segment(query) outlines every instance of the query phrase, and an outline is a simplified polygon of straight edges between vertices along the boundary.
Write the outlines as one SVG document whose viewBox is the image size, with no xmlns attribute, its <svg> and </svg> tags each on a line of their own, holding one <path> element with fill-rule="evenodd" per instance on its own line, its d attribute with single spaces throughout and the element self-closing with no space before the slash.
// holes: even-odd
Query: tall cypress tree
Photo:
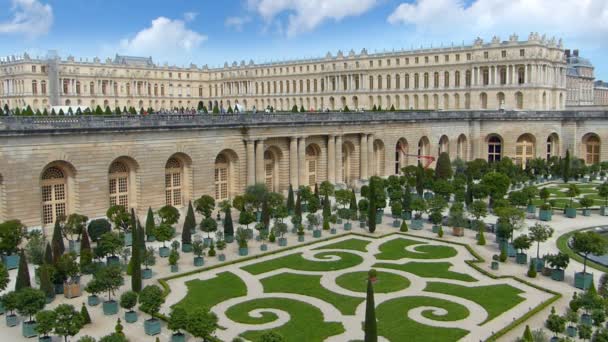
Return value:
<svg viewBox="0 0 608 342">
<path fill-rule="evenodd" d="M 293 212 L 295 205 L 294 201 L 294 197 L 293 188 L 291 184 L 290 183 L 289 188 L 287 200 L 287 208 L 289 213 Z"/>
<path fill-rule="evenodd" d="M 318 185 L 319 184 L 315 183 L 314 191 L 314 195 L 320 203 L 320 197 Z"/>
<path fill-rule="evenodd" d="M 447 152 L 442 152 L 439 156 L 437 162 L 435 170 L 435 177 L 437 178 L 444 179 L 446 180 L 451 178 L 453 173 L 451 162 L 449 156 Z"/>
<path fill-rule="evenodd" d="M 358 209 L 358 207 L 356 199 L 356 195 L 354 189 L 352 189 L 352 192 L 350 204 L 350 210 L 354 210 L 356 212 Z"/>
<path fill-rule="evenodd" d="M 140 221 L 138 217 L 137 220 L 137 225 L 138 239 L 137 241 L 141 251 L 143 252 L 146 248 L 146 241 L 144 227 L 142 226 Z"/>
<path fill-rule="evenodd" d="M 301 217 L 302 217 L 302 211 L 301 196 L 299 192 L 298 191 L 296 201 L 295 208 L 294 212 L 296 216 Z"/>
<path fill-rule="evenodd" d="M 30 275 L 28 266 L 26 256 L 22 249 L 20 253 L 20 258 L 18 272 L 15 285 L 15 291 L 18 291 L 22 289 L 27 287 L 31 287 Z"/>
<path fill-rule="evenodd" d="M 52 239 L 53 260 L 55 264 L 59 258 L 64 254 L 65 250 L 64 240 L 63 239 L 61 225 L 58 219 L 55 222 Z"/>
<path fill-rule="evenodd" d="M 265 229 L 269 229 L 270 223 L 270 212 L 267 199 L 264 199 L 263 203 L 262 204 L 262 215 L 261 220 L 265 228 Z"/>
<path fill-rule="evenodd" d="M 571 159 L 569 150 L 567 150 L 566 153 L 566 155 L 563 161 L 563 163 L 562 176 L 565 183 L 569 183 L 568 182 L 570 178 L 570 169 Z"/>
<path fill-rule="evenodd" d="M 49 268 L 52 267 L 48 264 L 43 264 L 39 269 L 40 286 L 40 290 L 44 292 L 47 298 L 51 298 L 51 299 L 55 297 L 55 292 L 53 287 L 52 284 L 49 272 Z"/>
<path fill-rule="evenodd" d="M 80 258 L 80 266 L 84 273 L 91 269 L 90 268 L 92 263 L 93 255 L 87 230 L 83 229 L 81 241 Z"/>
<path fill-rule="evenodd" d="M 376 188 L 375 181 L 370 181 L 369 190 L 369 204 L 368 223 L 369 231 L 370 233 L 374 233 L 376 229 L 376 209 L 377 211 L 376 204 Z"/>
<path fill-rule="evenodd" d="M 184 221 L 181 240 L 182 240 L 182 244 L 192 244 L 192 233 L 196 228 L 196 224 L 194 212 L 191 201 L 190 200 L 188 207 L 187 214 Z"/>
<path fill-rule="evenodd" d="M 150 206 L 147 213 L 147 216 L 145 226 L 145 232 L 148 239 L 149 240 L 154 237 L 154 230 L 155 226 L 154 221 L 154 215 Z"/>
<path fill-rule="evenodd" d="M 331 207 L 329 198 L 327 193 L 325 195 L 323 203 L 323 218 L 326 220 L 328 220 L 331 215 Z"/>
<path fill-rule="evenodd" d="M 84 324 L 89 324 L 91 323 L 91 319 L 85 304 L 83 301 L 80 313 L 81 316 Z"/>
<path fill-rule="evenodd" d="M 136 216 L 135 215 L 134 209 L 131 209 L 131 231 L 132 237 L 131 254 L 131 258 L 130 262 L 132 267 L 131 282 L 132 291 L 139 293 L 142 288 L 141 258 L 140 253 L 142 253 L 138 239 L 140 238 L 138 233 Z"/>
<path fill-rule="evenodd" d="M 233 237 L 234 235 L 234 230 L 232 216 L 230 206 L 225 209 L 224 230 L 224 236 L 227 237 Z"/>
<path fill-rule="evenodd" d="M 366 305 L 365 318 L 365 326 L 364 330 L 365 334 L 364 341 L 367 342 L 377 342 L 377 324 L 375 314 L 375 308 L 373 287 L 371 279 L 368 278 L 367 287 Z"/>
<path fill-rule="evenodd" d="M 54 259 L 53 258 L 52 251 L 50 243 L 47 242 L 45 251 L 44 256 L 44 263 L 49 265 L 53 264 Z"/>
</svg>

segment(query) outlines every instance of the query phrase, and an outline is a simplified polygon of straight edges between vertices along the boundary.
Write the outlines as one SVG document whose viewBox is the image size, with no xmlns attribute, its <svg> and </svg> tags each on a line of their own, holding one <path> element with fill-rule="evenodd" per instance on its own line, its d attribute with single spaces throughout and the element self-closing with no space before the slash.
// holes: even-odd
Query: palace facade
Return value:
<svg viewBox="0 0 608 342">
<path fill-rule="evenodd" d="M 466 161 L 481 158 L 492 162 L 508 156 L 521 165 L 531 159 L 565 155 L 566 151 L 590 164 L 608 160 L 608 112 L 540 111 L 409 111 L 403 112 L 256 114 L 215 115 L 85 116 L 62 117 L 0 116 L 0 220 L 19 219 L 29 226 L 50 226 L 59 215 L 78 212 L 92 218 L 103 216 L 110 205 L 119 204 L 134 208 L 143 215 L 149 206 L 156 209 L 168 204 L 179 208 L 206 193 L 220 200 L 229 199 L 243 192 L 248 184 L 265 183 L 271 191 L 285 192 L 289 186 L 313 185 L 326 180 L 344 186 L 353 186 L 373 175 L 387 176 L 399 173 L 402 167 L 416 164 L 419 156 L 436 156 L 442 152 Z"/>
<path fill-rule="evenodd" d="M 246 109 L 272 107 L 277 110 L 289 110 L 295 105 L 310 110 L 368 109 L 379 105 L 382 109 L 447 110 L 564 110 L 566 103 L 566 60 L 561 42 L 533 33 L 524 42 L 514 35 L 504 42 L 495 36 L 488 44 L 478 37 L 472 45 L 379 53 L 355 52 L 328 54 L 323 58 L 262 64 L 241 62 L 227 63 L 221 68 L 199 67 L 193 64 L 185 68 L 155 65 L 151 58 L 118 56 L 114 59 L 83 61 L 70 57 L 63 59 L 53 56 L 43 59 L 36 59 L 26 55 L 21 58 L 12 57 L 0 64 L 0 105 L 12 108 L 31 106 L 34 110 L 57 106 L 88 106 L 92 108 L 152 108 L 156 110 L 178 108 L 196 108 L 200 101 L 210 109 L 215 106 L 226 108 L 237 105 Z"/>
</svg>

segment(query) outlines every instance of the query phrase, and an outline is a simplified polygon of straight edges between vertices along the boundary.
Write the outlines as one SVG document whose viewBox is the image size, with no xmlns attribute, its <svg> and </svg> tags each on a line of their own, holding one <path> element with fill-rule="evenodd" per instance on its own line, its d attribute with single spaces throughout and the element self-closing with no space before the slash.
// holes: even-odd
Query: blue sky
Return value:
<svg viewBox="0 0 608 342">
<path fill-rule="evenodd" d="M 376 51 L 469 43 L 479 36 L 488 42 L 495 34 L 505 41 L 513 32 L 523 40 L 532 31 L 563 38 L 566 48 L 579 48 L 582 55 L 589 58 L 596 67 L 596 79 L 608 79 L 608 0 L 221 0 L 178 0 L 172 1 L 150 0 L 0 0 L 0 56 L 29 52 L 32 56 L 43 55 L 50 49 L 58 50 L 61 56 L 73 55 L 77 58 L 113 57 L 115 53 L 150 56 L 157 62 L 183 66 L 190 64 L 218 66 L 224 63 L 252 59 L 257 62 L 307 57 L 320 57 L 331 52 L 367 49 L 371 52 Z"/>
</svg>

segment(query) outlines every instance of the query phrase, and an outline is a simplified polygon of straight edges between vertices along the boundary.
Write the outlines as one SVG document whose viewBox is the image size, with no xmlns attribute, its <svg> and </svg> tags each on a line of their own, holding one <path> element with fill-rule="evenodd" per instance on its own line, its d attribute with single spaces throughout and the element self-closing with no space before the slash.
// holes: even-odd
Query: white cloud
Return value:
<svg viewBox="0 0 608 342">
<path fill-rule="evenodd" d="M 230 17 L 227 17 L 225 21 L 225 26 L 233 29 L 238 32 L 242 31 L 244 25 L 250 22 L 251 21 L 251 17 L 239 17 L 234 16 Z"/>
<path fill-rule="evenodd" d="M 313 30 L 326 20 L 333 20 L 338 21 L 346 17 L 361 15 L 369 10 L 378 3 L 378 0 L 248 0 L 249 8 L 261 15 L 270 24 L 276 17 L 284 12 L 288 13 L 287 35 L 292 36 Z"/>
<path fill-rule="evenodd" d="M 12 5 L 10 11 L 13 16 L 10 21 L 0 22 L 0 34 L 4 33 L 17 34 L 22 34 L 30 38 L 34 38 L 48 33 L 53 23 L 53 12 L 52 7 L 48 4 L 44 4 L 37 0 L 12 0 Z"/>
<path fill-rule="evenodd" d="M 165 17 L 158 17 L 151 22 L 151 26 L 139 31 L 134 37 L 123 39 L 120 43 L 120 48 L 123 52 L 131 54 L 163 56 L 173 54 L 178 55 L 183 53 L 187 53 L 199 47 L 207 38 L 206 36 L 190 29 L 186 27 L 186 22 L 178 19 L 173 20 Z"/>
<path fill-rule="evenodd" d="M 198 15 L 198 13 L 196 12 L 188 12 L 184 13 L 184 19 L 186 22 L 190 22 L 194 20 L 195 20 Z"/>
<path fill-rule="evenodd" d="M 566 39 L 566 44 L 584 42 L 606 44 L 608 41 L 605 37 L 608 32 L 608 2 L 604 0 L 475 0 L 468 5 L 462 0 L 417 0 L 413 3 L 401 3 L 388 18 L 388 23 L 410 25 L 414 27 L 416 33 L 430 37 L 437 37 L 446 39 L 467 37 L 471 40 L 477 36 L 484 36 L 496 34 L 506 34 L 524 29 L 525 32 L 536 31 L 542 34 L 555 35 Z"/>
</svg>

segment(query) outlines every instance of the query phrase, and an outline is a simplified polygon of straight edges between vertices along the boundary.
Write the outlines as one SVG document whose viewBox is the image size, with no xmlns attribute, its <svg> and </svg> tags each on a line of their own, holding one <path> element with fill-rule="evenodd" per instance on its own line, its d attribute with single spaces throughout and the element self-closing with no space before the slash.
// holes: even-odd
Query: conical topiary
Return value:
<svg viewBox="0 0 608 342">
<path fill-rule="evenodd" d="M 23 250 L 20 251 L 20 256 L 18 272 L 15 285 L 15 291 L 18 291 L 24 288 L 31 287 L 31 283 L 29 271 L 26 256 Z"/>
<path fill-rule="evenodd" d="M 134 209 L 131 209 L 131 232 L 132 236 L 131 255 L 131 259 L 130 261 L 132 273 L 131 274 L 131 288 L 133 292 L 139 293 L 142 288 L 141 258 L 142 251 L 138 242 L 139 236 L 137 227 L 137 223 L 135 214 Z"/>
<path fill-rule="evenodd" d="M 373 289 L 372 280 L 368 278 L 367 286 L 366 305 L 365 317 L 364 328 L 365 335 L 364 340 L 366 342 L 377 342 L 377 324 L 375 315 L 375 311 L 374 294 Z"/>
<path fill-rule="evenodd" d="M 92 264 L 93 255 L 87 230 L 83 229 L 81 241 L 80 258 L 80 267 L 82 271 L 86 273 L 90 271 Z"/>
<path fill-rule="evenodd" d="M 328 194 L 325 194 L 324 200 L 323 203 L 323 211 L 322 211 L 324 220 L 325 219 L 329 219 L 329 218 L 331 215 L 331 206 Z"/>
<path fill-rule="evenodd" d="M 524 333 L 522 339 L 525 342 L 534 342 L 534 339 L 530 329 L 528 325 L 526 325 Z"/>
<path fill-rule="evenodd" d="M 400 227 L 400 232 L 408 232 L 409 228 L 408 230 L 408 224 L 407 226 L 406 220 L 403 220 Z"/>
<path fill-rule="evenodd" d="M 230 207 L 225 208 L 224 228 L 224 236 L 227 237 L 229 236 L 232 237 L 234 236 L 234 230 L 232 216 Z"/>
<path fill-rule="evenodd" d="M 478 238 L 477 243 L 477 245 L 484 246 L 482 245 L 486 245 L 486 241 L 484 231 L 480 229 Z"/>
<path fill-rule="evenodd" d="M 47 242 L 43 260 L 45 264 L 49 264 L 49 265 L 53 264 L 53 260 L 52 249 L 50 243 Z"/>
<path fill-rule="evenodd" d="M 287 206 L 288 212 L 290 212 L 291 213 L 294 209 L 295 205 L 294 201 L 294 197 L 293 188 L 291 184 L 290 183 L 288 194 L 286 208 Z"/>
<path fill-rule="evenodd" d="M 194 212 L 191 200 L 188 205 L 187 215 L 186 215 L 183 226 L 181 239 L 183 244 L 192 244 L 192 233 L 196 228 L 196 224 Z"/>
<path fill-rule="evenodd" d="M 91 319 L 85 304 L 83 302 L 82 305 L 80 313 L 81 316 L 84 324 L 89 324 L 91 323 Z"/>
<path fill-rule="evenodd" d="M 356 199 L 356 195 L 354 189 L 352 189 L 352 194 L 351 198 L 350 205 L 349 209 L 351 210 L 358 211 L 358 208 Z"/>
<path fill-rule="evenodd" d="M 55 292 L 52 283 L 49 271 L 52 266 L 49 264 L 43 264 L 39 269 L 40 286 L 40 290 L 44 292 L 47 298 L 51 299 L 55 297 Z"/>
<path fill-rule="evenodd" d="M 137 220 L 137 227 L 138 237 L 137 241 L 141 251 L 142 251 L 142 254 L 146 249 L 146 240 L 144 228 L 141 223 L 138 217 Z"/>
<path fill-rule="evenodd" d="M 65 251 L 65 247 L 62 234 L 61 227 L 59 220 L 56 220 L 55 223 L 53 233 L 52 240 L 53 260 L 55 264 L 59 258 L 63 255 Z"/>
<path fill-rule="evenodd" d="M 375 185 L 375 181 L 370 181 L 369 188 L 369 200 L 368 223 L 368 229 L 370 233 L 374 233 L 376 229 L 376 220 L 377 210 L 376 206 Z"/>
<path fill-rule="evenodd" d="M 295 208 L 294 209 L 294 214 L 299 217 L 302 217 L 302 210 L 301 197 L 299 191 L 296 198 Z"/>
<path fill-rule="evenodd" d="M 150 206 L 147 213 L 147 216 L 145 226 L 145 231 L 146 235 L 149 240 L 154 237 L 154 231 L 155 227 L 154 220 L 154 215 L 152 210 Z"/>
</svg>

